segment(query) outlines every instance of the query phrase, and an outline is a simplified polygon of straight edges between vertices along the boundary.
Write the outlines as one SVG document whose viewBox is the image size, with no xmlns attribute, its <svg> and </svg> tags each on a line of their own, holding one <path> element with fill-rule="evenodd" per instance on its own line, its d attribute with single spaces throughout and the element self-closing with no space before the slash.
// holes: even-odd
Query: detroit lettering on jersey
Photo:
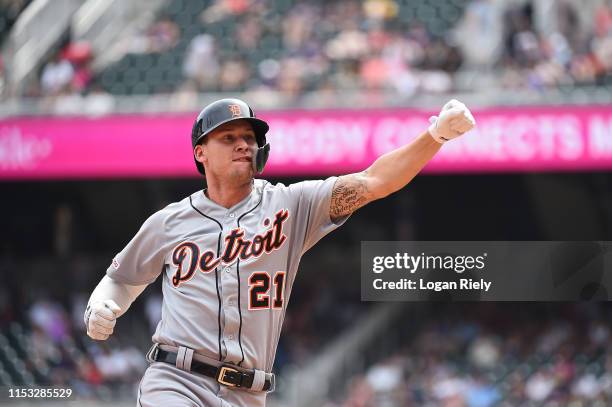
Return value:
<svg viewBox="0 0 612 407">
<path fill-rule="evenodd" d="M 244 230 L 240 227 L 232 229 L 224 238 L 226 246 L 222 256 L 216 257 L 214 250 L 204 250 L 200 256 L 200 248 L 196 243 L 188 241 L 183 242 L 175 247 L 172 254 L 172 260 L 177 269 L 172 278 L 172 285 L 177 288 L 182 283 L 191 279 L 198 268 L 202 273 L 209 273 L 221 264 L 229 265 L 235 262 L 237 258 L 244 260 L 258 257 L 264 253 L 268 254 L 281 248 L 287 237 L 283 232 L 283 225 L 289 217 L 289 212 L 286 208 L 276 213 L 271 227 L 264 233 L 255 235 L 251 240 L 244 240 Z M 265 218 L 263 225 L 270 226 L 270 218 Z M 183 267 L 185 263 L 188 267 L 186 272 Z M 184 261 L 188 258 L 188 262 Z"/>
</svg>

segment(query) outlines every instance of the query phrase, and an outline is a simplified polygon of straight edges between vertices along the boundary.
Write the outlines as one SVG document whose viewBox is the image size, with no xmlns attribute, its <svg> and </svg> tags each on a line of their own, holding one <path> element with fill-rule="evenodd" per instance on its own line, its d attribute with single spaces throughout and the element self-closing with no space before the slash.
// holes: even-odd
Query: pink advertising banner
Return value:
<svg viewBox="0 0 612 407">
<path fill-rule="evenodd" d="M 194 114 L 148 116 L 144 115 L 108 116 L 100 118 L 68 117 L 23 117 L 0 120 L 0 180 L 150 177 L 180 177 L 197 176 L 191 153 L 190 134 Z M 423 171 L 433 173 L 461 173 L 605 170 L 612 170 L 612 106 L 584 107 L 501 108 L 473 110 L 478 127 L 461 138 L 447 143 Z M 365 169 L 379 156 L 409 142 L 425 130 L 430 112 L 408 109 L 389 110 L 264 111 L 259 116 L 270 123 L 271 156 L 264 176 L 296 176 L 341 174 Z"/>
</svg>

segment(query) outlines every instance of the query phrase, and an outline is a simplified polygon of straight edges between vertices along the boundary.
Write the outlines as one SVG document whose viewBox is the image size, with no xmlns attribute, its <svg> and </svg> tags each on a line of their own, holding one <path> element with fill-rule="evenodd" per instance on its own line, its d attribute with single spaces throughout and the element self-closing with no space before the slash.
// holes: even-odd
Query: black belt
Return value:
<svg viewBox="0 0 612 407">
<path fill-rule="evenodd" d="M 229 365 L 216 366 L 207 364 L 203 362 L 193 359 L 191 365 L 191 371 L 216 379 L 221 384 L 231 387 L 240 387 L 250 389 L 254 379 L 254 373 L 246 372 L 241 371 Z M 158 348 L 151 357 L 155 361 L 163 362 L 176 365 L 176 353 L 165 351 Z M 269 391 L 272 387 L 272 380 L 266 379 L 262 391 Z"/>
</svg>

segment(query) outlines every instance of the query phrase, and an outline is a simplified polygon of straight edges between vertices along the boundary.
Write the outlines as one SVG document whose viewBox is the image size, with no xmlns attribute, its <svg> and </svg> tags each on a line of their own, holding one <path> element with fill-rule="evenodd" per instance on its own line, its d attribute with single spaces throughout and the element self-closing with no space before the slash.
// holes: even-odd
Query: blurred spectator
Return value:
<svg viewBox="0 0 612 407">
<path fill-rule="evenodd" d="M 374 392 L 371 386 L 365 377 L 359 377 L 353 379 L 349 385 L 349 396 L 342 405 L 344 407 L 362 407 L 371 406 L 374 396 Z"/>
<path fill-rule="evenodd" d="M 306 4 L 302 4 L 291 9 L 281 24 L 283 45 L 284 49 L 289 53 L 299 52 L 305 48 L 313 39 L 313 35 L 314 23 L 319 16 L 315 8 Z M 240 44 L 244 46 L 249 44 Z M 253 27 L 250 31 L 254 31 Z"/>
<path fill-rule="evenodd" d="M 599 7 L 595 15 L 595 19 L 594 23 L 595 29 L 595 34 L 591 44 L 594 55 L 600 68 L 600 72 L 598 72 L 598 76 L 610 75 L 612 72 L 612 0 L 608 0 Z"/>
<path fill-rule="evenodd" d="M 599 381 L 595 375 L 591 374 L 585 374 L 576 381 L 572 388 L 572 394 L 579 398 L 586 400 L 591 400 L 596 399 L 599 395 L 601 391 L 601 385 Z"/>
<path fill-rule="evenodd" d="M 220 88 L 221 92 L 236 91 L 243 87 L 249 78 L 250 73 L 245 63 L 241 60 L 229 60 L 222 64 L 220 75 Z"/>
<path fill-rule="evenodd" d="M 104 346 L 101 351 L 94 358 L 96 368 L 100 372 L 103 379 L 107 381 L 129 381 L 134 374 L 142 372 L 146 364 L 140 351 L 132 347 L 124 349 L 117 347 Z"/>
<path fill-rule="evenodd" d="M 215 51 L 215 38 L 208 34 L 199 34 L 192 39 L 187 52 L 183 67 L 183 74 L 186 78 L 194 81 L 200 90 L 206 90 L 213 89 L 217 83 L 217 79 L 219 72 L 219 63 Z"/>
<path fill-rule="evenodd" d="M 378 55 L 372 55 L 371 57 L 363 59 L 361 63 L 360 80 L 363 85 L 366 89 L 383 89 L 385 86 L 390 75 L 390 68 L 385 60 Z"/>
<path fill-rule="evenodd" d="M 506 28 L 506 37 L 505 41 L 506 45 L 506 59 L 516 65 L 522 67 L 533 67 L 537 60 L 541 57 L 539 40 L 533 28 L 533 8 L 530 2 L 518 7 L 509 8 L 506 12 L 505 19 L 507 23 Z"/>
<path fill-rule="evenodd" d="M 195 80 L 186 80 L 181 86 L 171 97 L 172 102 L 170 106 L 171 106 L 174 111 L 191 111 L 198 102 L 198 93 L 200 88 Z"/>
<path fill-rule="evenodd" d="M 35 301 L 30 309 L 29 314 L 32 325 L 41 329 L 45 334 L 45 335 L 56 343 L 62 342 L 69 335 L 69 321 L 65 312 L 59 303 L 45 299 L 40 299 Z"/>
<path fill-rule="evenodd" d="M 75 92 L 65 89 L 51 100 L 53 108 L 53 112 L 56 114 L 65 115 L 72 115 L 83 114 L 83 108 L 85 101 L 85 97 L 79 93 Z"/>
<path fill-rule="evenodd" d="M 366 379 L 374 391 L 381 391 L 379 392 L 391 391 L 401 384 L 402 376 L 402 372 L 401 365 L 391 362 L 380 364 L 370 368 L 366 376 Z"/>
<path fill-rule="evenodd" d="M 162 53 L 174 47 L 178 42 L 180 35 L 180 30 L 176 23 L 167 17 L 163 17 L 150 27 L 147 33 L 149 40 L 149 46 L 148 48 L 149 52 L 158 53 Z"/>
<path fill-rule="evenodd" d="M 85 357 L 81 357 L 77 362 L 77 366 L 79 378 L 86 382 L 88 384 L 92 386 L 100 386 L 103 382 L 103 377 L 101 373 L 96 366 L 89 358 Z"/>
<path fill-rule="evenodd" d="M 41 80 L 42 91 L 48 95 L 57 95 L 63 90 L 67 88 L 72 81 L 74 76 L 74 69 L 71 63 L 67 60 L 63 58 L 60 52 L 57 52 L 51 61 L 46 64 L 42 71 Z"/>
<path fill-rule="evenodd" d="M 258 47 L 260 40 L 262 32 L 262 26 L 255 16 L 251 16 L 246 18 L 244 22 L 237 27 L 235 32 L 236 40 L 238 47 L 244 50 L 254 50 Z"/>
<path fill-rule="evenodd" d="M 355 27 L 349 27 L 348 29 L 341 31 L 327 43 L 326 50 L 327 56 L 333 60 L 359 59 L 369 54 L 369 52 L 367 35 Z"/>
<path fill-rule="evenodd" d="M 49 337 L 42 328 L 37 325 L 34 325 L 32 332 L 29 338 L 29 348 L 31 352 L 31 358 L 39 363 L 42 361 L 47 361 L 55 363 L 58 363 L 61 358 L 60 352 L 57 346 L 53 342 L 49 340 Z"/>
<path fill-rule="evenodd" d="M 296 97 L 303 89 L 303 79 L 305 76 L 305 67 L 302 60 L 299 58 L 288 58 L 281 61 L 280 74 L 279 72 L 277 89 L 286 95 Z"/>
<path fill-rule="evenodd" d="M 98 84 L 93 84 L 85 99 L 82 112 L 83 113 L 90 116 L 98 116 L 110 113 L 114 110 L 115 100 L 108 92 L 106 92 L 102 86 Z"/>
<path fill-rule="evenodd" d="M 464 398 L 468 407 L 491 407 L 500 401 L 501 397 L 500 391 L 492 385 L 486 382 L 482 377 L 479 376 L 469 383 L 467 391 Z"/>
<path fill-rule="evenodd" d="M 499 356 L 499 350 L 495 343 L 491 338 L 483 336 L 473 342 L 469 349 L 469 356 L 471 363 L 478 367 L 483 369 L 492 368 L 498 363 Z"/>
<path fill-rule="evenodd" d="M 180 37 L 180 30 L 177 24 L 166 16 L 163 16 L 156 21 L 143 33 L 135 36 L 129 40 L 128 47 L 128 51 L 135 54 L 154 53 L 164 53 L 176 46 Z"/>
<path fill-rule="evenodd" d="M 461 48 L 462 53 L 469 65 L 487 67 L 492 65 L 499 59 L 502 49 L 502 30 L 504 26 L 501 13 L 500 7 L 494 4 L 494 0 L 476 0 L 468 4 L 463 18 L 453 33 L 453 39 Z"/>
<path fill-rule="evenodd" d="M 86 42 L 71 42 L 62 49 L 62 58 L 68 61 L 73 65 L 74 73 L 71 83 L 71 89 L 75 92 L 82 92 L 87 88 L 92 77 L 92 74 L 90 64 L 93 56 L 90 44 Z"/>
<path fill-rule="evenodd" d="M 598 8 L 595 14 L 595 35 L 598 37 L 602 37 L 609 36 L 612 32 L 612 0 L 605 0 Z"/>
<path fill-rule="evenodd" d="M 525 387 L 525 393 L 528 399 L 532 401 L 540 402 L 546 400 L 553 391 L 555 386 L 554 376 L 550 372 L 546 371 L 541 371 L 543 372 L 538 372 L 531 376 L 528 380 Z"/>
<path fill-rule="evenodd" d="M 89 86 L 93 78 L 93 74 L 91 69 L 91 65 L 90 61 L 85 61 L 75 65 L 75 71 L 71 85 L 72 90 L 75 92 L 84 92 Z"/>
<path fill-rule="evenodd" d="M 253 0 L 215 0 L 213 4 L 203 11 L 201 18 L 204 23 L 214 23 L 222 20 L 228 16 L 241 14 L 247 11 L 255 1 Z"/>
<path fill-rule="evenodd" d="M 385 20 L 394 18 L 397 16 L 399 8 L 398 4 L 392 0 L 366 0 L 363 4 L 363 8 L 365 16 L 370 19 L 377 20 Z"/>
</svg>

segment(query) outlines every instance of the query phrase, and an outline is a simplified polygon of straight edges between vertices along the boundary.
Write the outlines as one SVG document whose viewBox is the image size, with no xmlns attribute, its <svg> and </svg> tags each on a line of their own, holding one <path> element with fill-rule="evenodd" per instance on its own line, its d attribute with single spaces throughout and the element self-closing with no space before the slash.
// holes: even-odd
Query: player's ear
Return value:
<svg viewBox="0 0 612 407">
<path fill-rule="evenodd" d="M 195 159 L 199 162 L 203 164 L 207 163 L 207 159 L 205 146 L 202 144 L 198 144 L 194 149 L 194 153 Z"/>
</svg>

